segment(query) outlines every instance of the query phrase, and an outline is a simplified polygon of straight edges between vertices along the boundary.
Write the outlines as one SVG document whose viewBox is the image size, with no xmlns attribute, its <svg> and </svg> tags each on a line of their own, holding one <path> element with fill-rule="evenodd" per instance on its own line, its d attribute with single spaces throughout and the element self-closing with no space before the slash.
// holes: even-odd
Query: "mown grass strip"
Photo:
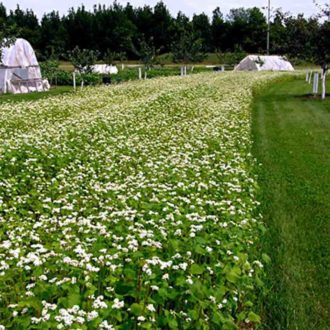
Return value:
<svg viewBox="0 0 330 330">
<path fill-rule="evenodd" d="M 34 101 L 52 96 L 56 96 L 64 94 L 72 93 L 73 91 L 73 87 L 71 86 L 57 86 L 52 88 L 48 91 L 42 92 L 35 92 L 24 94 L 0 94 L 0 104 L 6 102 L 15 102 L 30 101 Z"/>
<path fill-rule="evenodd" d="M 330 323 L 329 284 L 329 262 L 330 178 L 330 99 L 322 101 L 307 95 L 312 87 L 300 79 L 275 83 L 255 99 L 253 113 L 254 154 L 262 165 L 259 175 L 262 199 L 262 213 L 269 230 L 264 243 L 264 249 L 272 257 L 272 264 L 268 270 L 270 291 L 264 299 L 265 329 L 328 329 Z"/>
</svg>

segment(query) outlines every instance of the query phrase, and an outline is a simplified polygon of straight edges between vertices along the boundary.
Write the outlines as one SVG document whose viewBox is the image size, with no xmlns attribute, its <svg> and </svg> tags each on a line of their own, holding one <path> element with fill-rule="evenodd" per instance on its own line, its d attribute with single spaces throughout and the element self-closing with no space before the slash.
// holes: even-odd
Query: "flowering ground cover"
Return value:
<svg viewBox="0 0 330 330">
<path fill-rule="evenodd" d="M 1 328 L 17 329 L 217 329 L 254 328 L 260 319 L 256 312 L 256 292 L 262 288 L 263 264 L 268 258 L 258 250 L 258 239 L 265 228 L 256 211 L 258 204 L 254 161 L 251 155 L 250 108 L 253 88 L 275 78 L 277 74 L 232 73 L 228 74 L 200 74 L 185 78 L 163 78 L 108 87 L 88 88 L 79 93 L 38 100 L 34 102 L 7 103 L 1 104 L 0 119 L 0 318 Z"/>
</svg>

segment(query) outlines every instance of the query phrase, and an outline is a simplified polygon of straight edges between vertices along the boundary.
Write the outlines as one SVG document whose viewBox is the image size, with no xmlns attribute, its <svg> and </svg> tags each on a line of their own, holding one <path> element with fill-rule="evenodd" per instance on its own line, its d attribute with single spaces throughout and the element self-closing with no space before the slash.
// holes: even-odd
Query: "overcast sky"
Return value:
<svg viewBox="0 0 330 330">
<path fill-rule="evenodd" d="M 226 14 L 228 13 L 229 9 L 241 7 L 260 7 L 267 6 L 267 0 L 233 0 L 229 1 L 205 0 L 169 0 L 163 1 L 170 10 L 173 15 L 176 15 L 179 10 L 190 16 L 196 13 L 206 12 L 209 16 L 218 5 L 220 7 L 222 12 Z M 57 10 L 62 14 L 66 13 L 70 7 L 77 7 L 83 3 L 90 10 L 96 2 L 107 5 L 112 3 L 112 1 L 88 0 L 7 0 L 0 0 L 4 4 L 7 9 L 15 9 L 17 2 L 22 9 L 32 9 L 37 14 L 39 18 L 46 12 Z M 303 13 L 308 17 L 317 13 L 317 10 L 312 0 L 271 0 L 271 7 L 276 8 L 280 7 L 285 11 L 291 12 L 293 14 Z M 160 0 L 130 0 L 129 2 L 134 6 L 142 6 L 146 4 L 153 6 Z M 126 4 L 127 0 L 118 0 L 119 3 Z"/>
</svg>

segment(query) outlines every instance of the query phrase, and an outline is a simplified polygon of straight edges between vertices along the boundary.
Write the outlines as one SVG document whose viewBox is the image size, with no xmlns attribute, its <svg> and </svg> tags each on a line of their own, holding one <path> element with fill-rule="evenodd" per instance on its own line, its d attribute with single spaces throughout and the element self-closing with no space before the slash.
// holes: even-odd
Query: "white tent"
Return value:
<svg viewBox="0 0 330 330">
<path fill-rule="evenodd" d="M 50 86 L 47 80 L 42 80 L 41 72 L 34 50 L 28 41 L 18 38 L 12 45 L 1 50 L 0 73 L 0 93 L 26 93 L 34 91 L 41 91 L 48 90 Z"/>
<path fill-rule="evenodd" d="M 294 69 L 290 62 L 283 56 L 272 55 L 270 56 L 248 55 L 235 67 L 235 71 L 294 71 Z"/>
<path fill-rule="evenodd" d="M 105 74 L 118 74 L 118 70 L 116 66 L 109 65 L 103 64 L 97 64 L 92 66 L 92 69 L 94 73 Z"/>
</svg>

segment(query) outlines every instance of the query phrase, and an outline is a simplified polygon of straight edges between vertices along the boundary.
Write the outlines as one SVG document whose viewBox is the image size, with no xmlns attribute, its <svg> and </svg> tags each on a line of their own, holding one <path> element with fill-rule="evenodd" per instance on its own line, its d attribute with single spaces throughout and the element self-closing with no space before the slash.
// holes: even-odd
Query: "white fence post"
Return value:
<svg viewBox="0 0 330 330">
<path fill-rule="evenodd" d="M 77 73 L 73 72 L 73 86 L 75 92 L 76 90 L 76 74 Z"/>
<path fill-rule="evenodd" d="M 143 79 L 142 78 L 142 70 L 140 66 L 138 69 L 139 80 Z"/>
<path fill-rule="evenodd" d="M 306 71 L 306 82 L 308 82 L 309 78 L 309 71 Z"/>
<path fill-rule="evenodd" d="M 319 77 L 319 73 L 315 72 L 314 74 L 313 83 L 313 94 L 316 95 L 317 95 L 318 91 Z"/>
<path fill-rule="evenodd" d="M 311 70 L 310 72 L 308 82 L 310 84 L 311 84 L 312 72 Z"/>
<path fill-rule="evenodd" d="M 327 76 L 326 70 L 322 75 L 322 99 L 325 99 L 326 95 L 326 74 Z"/>
</svg>

